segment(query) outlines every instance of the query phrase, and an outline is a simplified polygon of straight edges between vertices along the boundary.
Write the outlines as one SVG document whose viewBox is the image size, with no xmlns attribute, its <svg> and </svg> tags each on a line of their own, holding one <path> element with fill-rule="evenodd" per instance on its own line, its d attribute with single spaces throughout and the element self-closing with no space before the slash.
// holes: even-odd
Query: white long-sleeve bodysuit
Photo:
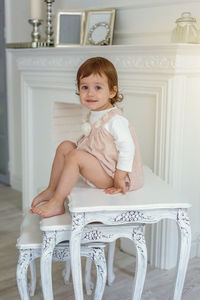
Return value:
<svg viewBox="0 0 200 300">
<path fill-rule="evenodd" d="M 104 128 L 113 136 L 117 150 L 119 151 L 117 166 L 117 169 L 122 170 L 127 172 L 131 172 L 133 163 L 135 150 L 135 146 L 129 129 L 129 124 L 128 120 L 124 117 L 118 114 L 115 114 L 104 126 Z M 101 118 L 108 112 L 114 109 L 117 109 L 114 107 L 109 109 L 101 111 L 91 111 L 89 120 L 91 124 L 93 124 Z"/>
</svg>

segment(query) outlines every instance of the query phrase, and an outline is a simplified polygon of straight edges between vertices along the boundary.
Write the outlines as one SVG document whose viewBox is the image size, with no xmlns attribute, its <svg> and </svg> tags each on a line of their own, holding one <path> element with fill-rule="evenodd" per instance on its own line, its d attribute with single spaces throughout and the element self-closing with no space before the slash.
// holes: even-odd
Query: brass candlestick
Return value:
<svg viewBox="0 0 200 300">
<path fill-rule="evenodd" d="M 40 38 L 39 27 L 42 23 L 43 20 L 39 19 L 29 19 L 28 21 L 33 27 L 32 34 L 31 32 L 32 42 L 32 47 L 37 47 L 38 43 L 40 42 Z"/>
</svg>

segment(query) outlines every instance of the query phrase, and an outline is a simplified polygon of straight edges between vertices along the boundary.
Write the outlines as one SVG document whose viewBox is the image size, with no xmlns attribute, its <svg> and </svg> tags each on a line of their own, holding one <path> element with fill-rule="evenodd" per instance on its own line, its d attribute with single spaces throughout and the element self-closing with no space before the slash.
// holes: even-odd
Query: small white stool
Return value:
<svg viewBox="0 0 200 300">
<path fill-rule="evenodd" d="M 40 225 L 39 219 L 40 220 L 39 216 L 35 215 L 28 214 L 24 219 L 21 226 L 21 234 L 17 242 L 16 246 L 19 251 L 19 258 L 17 268 L 17 281 L 19 293 L 22 300 L 29 300 L 30 296 L 34 295 L 36 284 L 36 272 L 34 259 L 41 257 L 42 239 L 42 234 L 39 227 Z M 81 245 L 81 255 L 89 258 L 95 262 L 97 270 L 97 281 L 94 298 L 96 300 L 102 299 L 107 275 L 106 268 L 106 264 L 104 252 L 105 243 L 92 243 L 85 245 Z M 57 245 L 53 251 L 52 260 L 57 261 L 70 261 L 70 256 L 69 241 L 63 242 Z M 87 294 L 91 294 L 92 284 L 90 280 L 90 264 L 86 263 L 86 274 L 88 274 L 86 277 L 86 286 Z M 65 281 L 69 281 L 70 271 L 70 264 L 64 273 L 65 277 Z M 27 270 L 30 265 L 31 278 L 30 285 L 28 289 L 27 276 Z M 69 223 L 69 234 L 71 230 L 71 223 Z M 69 217 L 69 222 L 71 222 L 70 214 Z"/>
</svg>

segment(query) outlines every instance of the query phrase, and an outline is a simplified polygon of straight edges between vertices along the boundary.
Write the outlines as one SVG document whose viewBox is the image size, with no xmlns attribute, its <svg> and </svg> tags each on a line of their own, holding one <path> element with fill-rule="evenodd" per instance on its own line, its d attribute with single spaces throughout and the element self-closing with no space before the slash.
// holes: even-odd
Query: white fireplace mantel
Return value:
<svg viewBox="0 0 200 300">
<path fill-rule="evenodd" d="M 196 179 L 192 181 L 191 176 L 200 178 L 200 168 L 199 163 L 200 143 L 195 137 L 200 126 L 198 115 L 200 111 L 199 101 L 200 95 L 200 45 L 188 45 L 169 44 L 165 45 L 135 45 L 53 48 L 7 50 L 8 64 L 8 79 L 10 86 L 8 93 L 9 103 L 10 146 L 16 138 L 16 131 L 15 122 L 17 109 L 21 106 L 22 162 L 23 184 L 23 208 L 27 209 L 40 188 L 48 183 L 49 176 L 55 145 L 55 132 L 61 137 L 64 126 L 59 125 L 55 131 L 55 123 L 64 124 L 65 120 L 77 121 L 70 127 L 70 122 L 66 123 L 67 131 L 63 134 L 63 138 L 69 138 L 71 130 L 82 116 L 78 98 L 75 94 L 76 87 L 75 82 L 76 72 L 80 64 L 89 57 L 96 56 L 103 56 L 111 60 L 116 67 L 119 75 L 119 86 L 125 97 L 124 106 L 125 114 L 134 125 L 139 138 L 144 161 L 156 173 L 188 197 L 194 208 L 191 213 L 193 233 L 193 255 L 197 255 L 200 229 L 199 219 L 195 212 L 199 209 L 199 185 Z M 176 229 L 168 220 L 155 226 L 151 233 L 152 239 L 150 246 L 150 260 L 153 265 L 163 268 L 169 268 L 175 265 L 175 258 L 176 246 L 174 242 L 173 235 Z M 16 154 L 10 150 L 10 161 L 11 171 L 15 172 L 15 164 Z M 60 121 L 54 118 L 56 112 L 57 116 L 65 112 Z M 195 163 L 191 171 L 191 165 L 194 161 Z"/>
<path fill-rule="evenodd" d="M 19 57 L 17 61 L 18 67 L 21 70 L 41 70 L 42 68 L 47 71 L 58 71 L 67 70 L 72 71 L 85 59 L 90 56 L 104 56 L 109 57 L 122 72 L 130 72 L 137 73 L 135 72 L 168 73 L 172 73 L 181 74 L 190 72 L 200 73 L 200 60 L 199 53 L 200 45 L 184 44 L 168 44 L 166 45 L 119 45 L 95 47 L 87 46 L 81 47 L 55 48 L 22 49 L 18 50 L 8 50 L 8 52 L 12 52 Z"/>
</svg>

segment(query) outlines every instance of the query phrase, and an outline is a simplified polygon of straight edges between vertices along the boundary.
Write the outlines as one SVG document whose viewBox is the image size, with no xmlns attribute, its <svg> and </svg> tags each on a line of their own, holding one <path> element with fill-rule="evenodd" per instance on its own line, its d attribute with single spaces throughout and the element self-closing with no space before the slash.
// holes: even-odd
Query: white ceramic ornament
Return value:
<svg viewBox="0 0 200 300">
<path fill-rule="evenodd" d="M 84 135 L 87 136 L 90 134 L 91 130 L 91 126 L 89 122 L 86 122 L 81 125 L 81 130 Z"/>
</svg>

